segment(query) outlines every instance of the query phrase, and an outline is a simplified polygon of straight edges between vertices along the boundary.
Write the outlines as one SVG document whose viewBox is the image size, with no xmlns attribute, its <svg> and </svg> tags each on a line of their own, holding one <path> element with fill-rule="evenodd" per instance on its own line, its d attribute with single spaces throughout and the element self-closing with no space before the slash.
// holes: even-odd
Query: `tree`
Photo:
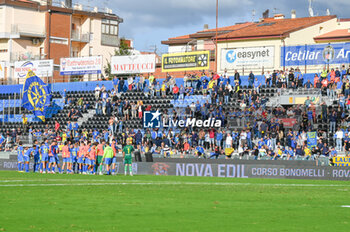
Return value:
<svg viewBox="0 0 350 232">
<path fill-rule="evenodd" d="M 114 52 L 114 56 L 122 56 L 131 55 L 130 47 L 129 47 L 125 41 L 125 39 L 121 39 L 120 41 L 120 45 L 119 50 L 115 50 Z M 115 75 L 111 74 L 111 64 L 106 58 L 107 63 L 104 67 L 104 71 L 106 76 L 109 80 L 113 79 L 114 76 L 118 76 L 119 75 Z M 125 74 L 124 76 L 126 76 Z"/>
</svg>

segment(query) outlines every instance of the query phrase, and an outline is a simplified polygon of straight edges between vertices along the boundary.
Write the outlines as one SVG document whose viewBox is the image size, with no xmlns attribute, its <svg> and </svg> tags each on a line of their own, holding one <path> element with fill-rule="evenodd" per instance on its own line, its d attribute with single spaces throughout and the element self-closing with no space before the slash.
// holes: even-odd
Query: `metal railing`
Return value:
<svg viewBox="0 0 350 232">
<path fill-rule="evenodd" d="M 89 33 L 80 33 L 80 31 L 76 30 L 72 30 L 71 39 L 75 41 L 85 42 L 88 43 L 90 41 L 90 37 Z"/>
<path fill-rule="evenodd" d="M 45 59 L 45 56 L 39 54 L 35 54 L 28 52 L 12 52 L 10 57 L 11 57 L 10 61 L 12 62 L 19 61 L 34 60 L 38 60 Z"/>
<path fill-rule="evenodd" d="M 321 89 L 315 88 L 306 89 L 304 88 L 292 89 L 284 88 L 282 89 L 281 90 L 281 95 L 321 95 Z"/>
<path fill-rule="evenodd" d="M 45 27 L 41 25 L 25 24 L 12 24 L 11 27 L 11 33 L 14 34 L 25 34 L 35 36 L 45 37 Z"/>
</svg>

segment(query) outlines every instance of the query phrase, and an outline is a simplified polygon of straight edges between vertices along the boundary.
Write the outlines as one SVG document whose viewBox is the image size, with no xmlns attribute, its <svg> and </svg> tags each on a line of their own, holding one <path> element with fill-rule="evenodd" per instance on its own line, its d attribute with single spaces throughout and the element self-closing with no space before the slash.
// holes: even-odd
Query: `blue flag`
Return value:
<svg viewBox="0 0 350 232">
<path fill-rule="evenodd" d="M 48 85 L 43 82 L 39 77 L 37 77 L 33 71 L 29 70 L 27 74 L 23 89 L 22 107 L 23 107 L 28 110 L 33 112 L 34 115 L 39 118 L 43 121 L 45 121 L 45 114 L 46 110 L 50 103 L 51 95 L 51 91 Z"/>
<path fill-rule="evenodd" d="M 307 132 L 307 144 L 308 148 L 310 148 L 311 150 L 311 148 L 316 146 L 317 144 L 317 133 L 315 132 Z"/>
</svg>

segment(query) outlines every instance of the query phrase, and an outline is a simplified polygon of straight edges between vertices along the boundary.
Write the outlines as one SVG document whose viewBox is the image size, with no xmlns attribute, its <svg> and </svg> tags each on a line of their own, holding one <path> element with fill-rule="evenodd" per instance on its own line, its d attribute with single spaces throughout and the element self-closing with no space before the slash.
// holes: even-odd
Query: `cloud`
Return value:
<svg viewBox="0 0 350 232">
<path fill-rule="evenodd" d="M 209 23 L 210 28 L 215 27 L 216 0 L 112 0 L 94 0 L 93 4 L 98 6 L 111 8 L 113 12 L 124 19 L 124 23 L 121 24 L 120 29 L 121 35 L 135 40 L 135 45 L 140 44 L 143 46 L 137 48 L 142 49 L 149 46 L 145 43 L 156 44 L 160 45 L 160 41 L 170 37 L 192 33 L 202 29 L 203 24 Z M 256 10 L 256 14 L 253 19 L 258 20 L 266 9 L 270 9 L 270 18 L 274 13 L 282 13 L 289 17 L 292 9 L 296 9 L 297 17 L 308 17 L 308 0 L 268 0 L 219 0 L 219 26 L 225 26 L 232 25 L 238 22 L 252 21 L 252 10 Z M 328 7 L 330 10 L 331 14 L 336 14 L 340 17 L 347 17 L 347 14 L 350 10 L 349 0 L 316 0 L 313 4 L 315 15 L 325 15 Z M 92 2 L 88 0 L 79 0 L 83 3 Z"/>
</svg>

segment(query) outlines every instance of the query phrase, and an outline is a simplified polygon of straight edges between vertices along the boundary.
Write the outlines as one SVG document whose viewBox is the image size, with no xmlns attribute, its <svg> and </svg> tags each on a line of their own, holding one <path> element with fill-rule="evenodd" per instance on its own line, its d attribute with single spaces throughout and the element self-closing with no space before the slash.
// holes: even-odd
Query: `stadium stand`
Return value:
<svg viewBox="0 0 350 232">
<path fill-rule="evenodd" d="M 129 137 L 133 137 L 133 143 L 143 145 L 140 149 L 144 153 L 152 152 L 155 157 L 193 157 L 204 156 L 208 158 L 266 159 L 280 159 L 313 160 L 317 157 L 325 157 L 318 160 L 323 164 L 328 165 L 328 160 L 331 156 L 348 154 L 350 142 L 347 129 L 350 105 L 349 94 L 350 88 L 346 72 L 339 73 L 327 72 L 327 77 L 321 77 L 322 73 L 302 75 L 300 70 L 284 72 L 275 71 L 271 74 L 242 76 L 237 75 L 230 77 L 205 74 L 175 79 L 170 76 L 162 80 L 157 79 L 151 84 L 147 78 L 141 86 L 137 77 L 123 80 L 116 79 L 112 81 L 66 83 L 52 84 L 52 102 L 46 114 L 46 121 L 42 122 L 32 116 L 25 110 L 21 108 L 20 86 L 1 86 L 0 105 L 0 114 L 2 143 L 0 149 L 9 151 L 19 139 L 28 143 L 36 139 L 41 141 L 48 137 L 63 141 L 68 140 L 77 141 L 88 138 L 97 141 L 101 138 L 108 140 L 115 138 L 119 144 L 124 144 Z M 172 128 L 147 129 L 143 127 L 143 111 L 161 111 L 165 121 L 194 117 L 202 119 L 215 118 L 222 121 L 222 128 L 210 128 L 204 130 L 200 128 Z M 316 131 L 318 139 L 315 149 L 309 151 L 306 147 L 307 135 L 308 131 Z M 292 98 L 301 97 L 302 101 L 284 104 L 283 97 Z M 29 124 L 23 125 L 23 114 L 27 119 Z"/>
</svg>

